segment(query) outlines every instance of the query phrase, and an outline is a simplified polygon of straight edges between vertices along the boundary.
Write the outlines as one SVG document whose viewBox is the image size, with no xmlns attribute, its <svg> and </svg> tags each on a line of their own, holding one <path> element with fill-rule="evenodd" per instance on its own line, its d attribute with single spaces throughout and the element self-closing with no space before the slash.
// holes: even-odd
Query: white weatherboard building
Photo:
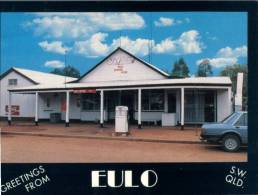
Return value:
<svg viewBox="0 0 258 195">
<path fill-rule="evenodd" d="M 34 80 L 30 73 L 26 75 L 31 81 L 16 73 L 20 70 L 13 68 L 1 76 L 1 116 L 7 116 L 10 123 L 13 117 L 33 117 L 38 125 L 38 120 L 45 119 L 49 119 L 51 113 L 60 113 L 67 126 L 68 126 L 71 119 L 83 121 L 97 121 L 102 125 L 106 122 L 114 120 L 115 112 L 115 106 L 120 105 L 127 106 L 129 110 L 129 119 L 131 123 L 136 122 L 141 129 L 142 123 L 161 123 L 164 125 L 174 125 L 179 124 L 183 127 L 187 123 L 198 123 L 220 121 L 232 112 L 232 102 L 231 81 L 229 77 L 208 77 L 176 78 L 170 78 L 169 75 L 151 64 L 147 63 L 122 49 L 118 48 L 78 79 L 71 78 L 67 77 L 57 76 L 56 80 L 52 74 L 42 73 L 41 81 Z M 15 111 L 15 105 L 19 105 L 19 116 Z M 12 107 L 12 112 L 8 112 L 8 107 Z M 16 82 L 11 80 L 16 78 Z"/>
<path fill-rule="evenodd" d="M 3 74 L 1 75 L 0 80 L 0 90 L 1 94 L 0 99 L 0 117 L 4 117 L 8 116 L 8 107 L 9 99 L 8 90 L 19 87 L 30 87 L 34 85 L 37 85 L 51 83 L 63 83 L 73 81 L 77 78 L 66 77 L 53 74 L 46 73 L 13 67 Z M 31 118 L 35 116 L 35 94 L 12 94 L 12 112 L 13 117 L 20 118 Z"/>
</svg>

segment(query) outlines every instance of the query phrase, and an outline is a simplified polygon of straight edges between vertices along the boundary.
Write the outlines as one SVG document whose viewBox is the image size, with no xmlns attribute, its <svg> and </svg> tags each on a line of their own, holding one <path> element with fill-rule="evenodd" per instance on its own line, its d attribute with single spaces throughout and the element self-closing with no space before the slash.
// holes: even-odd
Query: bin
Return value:
<svg viewBox="0 0 258 195">
<path fill-rule="evenodd" d="M 57 123 L 61 121 L 61 113 L 50 113 L 50 122 L 53 123 Z"/>
<path fill-rule="evenodd" d="M 115 132 L 118 133 L 128 133 L 128 107 L 124 106 L 116 106 L 115 121 Z"/>
</svg>

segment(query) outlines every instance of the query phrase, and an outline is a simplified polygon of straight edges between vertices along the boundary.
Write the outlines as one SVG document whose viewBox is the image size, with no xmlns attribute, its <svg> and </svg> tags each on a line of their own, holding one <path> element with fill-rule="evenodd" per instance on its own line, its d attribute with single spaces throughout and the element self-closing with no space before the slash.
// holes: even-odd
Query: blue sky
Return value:
<svg viewBox="0 0 258 195">
<path fill-rule="evenodd" d="M 231 65 L 237 63 L 247 63 L 247 13 L 243 12 L 157 12 L 150 13 L 148 12 L 126 13 L 92 13 L 2 13 L 1 22 L 2 31 L 1 38 L 2 55 L 1 70 L 3 72 L 13 66 L 17 67 L 49 72 L 55 67 L 64 67 L 65 52 L 66 54 L 67 64 L 78 68 L 82 74 L 88 70 L 116 48 L 120 46 L 142 59 L 155 65 L 163 70 L 171 71 L 173 63 L 182 56 L 190 68 L 191 75 L 196 74 L 197 66 L 203 59 L 209 59 L 213 67 L 214 75 L 218 74 L 225 66 Z"/>
</svg>

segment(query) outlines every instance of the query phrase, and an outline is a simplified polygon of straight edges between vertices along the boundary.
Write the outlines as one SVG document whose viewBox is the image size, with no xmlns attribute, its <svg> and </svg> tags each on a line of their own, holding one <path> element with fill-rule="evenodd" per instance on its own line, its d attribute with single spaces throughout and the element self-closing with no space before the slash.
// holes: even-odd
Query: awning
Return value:
<svg viewBox="0 0 258 195">
<path fill-rule="evenodd" d="M 229 77 L 189 77 L 191 78 L 171 79 L 153 80 L 149 80 L 117 81 L 106 81 L 94 82 L 76 83 L 54 84 L 50 84 L 46 85 L 42 84 L 29 86 L 25 87 L 15 88 L 9 89 L 9 91 L 14 92 L 22 92 L 43 91 L 47 91 L 66 90 L 89 89 L 95 90 L 106 89 L 135 88 L 158 87 L 162 88 L 163 87 L 201 87 L 231 87 L 232 83 Z"/>
</svg>

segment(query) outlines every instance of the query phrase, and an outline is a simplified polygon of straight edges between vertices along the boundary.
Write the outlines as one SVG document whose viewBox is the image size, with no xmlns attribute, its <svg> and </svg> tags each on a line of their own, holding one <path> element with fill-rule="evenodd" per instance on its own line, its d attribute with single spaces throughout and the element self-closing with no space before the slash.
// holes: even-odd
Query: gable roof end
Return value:
<svg viewBox="0 0 258 195">
<path fill-rule="evenodd" d="M 34 84 L 39 84 L 39 83 L 33 80 L 25 75 L 18 71 L 13 67 L 11 67 L 11 68 L 2 74 L 0 76 L 0 80 L 1 80 L 10 73 L 13 72 L 17 73 L 18 74 L 24 78 L 28 80 Z"/>
<path fill-rule="evenodd" d="M 135 59 L 139 61 L 153 70 L 157 72 L 163 76 L 167 77 L 168 79 L 169 75 L 168 74 L 155 66 L 149 63 L 148 63 L 132 54 L 129 52 L 125 50 L 120 47 L 119 47 L 116 49 L 108 55 L 93 67 L 84 74 L 77 80 L 75 81 L 70 82 L 72 83 L 79 82 L 80 80 L 86 76 L 95 69 L 107 59 L 115 53 L 120 50 L 121 51 L 127 54 Z"/>
<path fill-rule="evenodd" d="M 18 74 L 27 80 L 33 83 L 34 84 L 41 84 L 58 83 L 63 83 L 71 81 L 77 80 L 76 78 L 68 77 L 63 76 L 50 73 L 41 72 L 32 70 L 25 69 L 13 67 L 1 75 L 0 80 L 9 74 L 9 73 L 14 72 Z"/>
</svg>

